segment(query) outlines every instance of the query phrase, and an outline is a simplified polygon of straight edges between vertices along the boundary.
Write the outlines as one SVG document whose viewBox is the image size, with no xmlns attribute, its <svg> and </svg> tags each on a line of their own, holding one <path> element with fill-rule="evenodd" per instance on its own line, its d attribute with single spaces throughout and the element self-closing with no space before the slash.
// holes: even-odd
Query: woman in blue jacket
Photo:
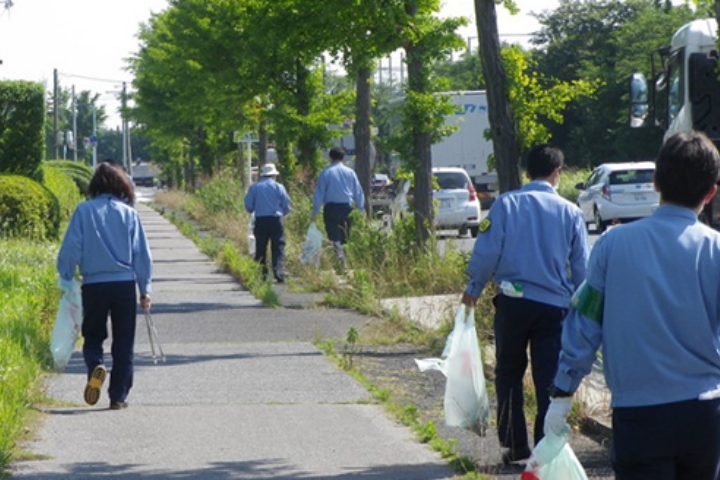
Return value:
<svg viewBox="0 0 720 480">
<path fill-rule="evenodd" d="M 78 267 L 82 278 L 83 325 L 83 354 L 88 373 L 88 378 L 84 393 L 85 402 L 94 406 L 98 401 L 107 372 L 103 360 L 103 342 L 108 338 L 107 319 L 110 315 L 112 333 L 112 367 L 109 386 L 110 408 L 116 411 L 127 407 L 127 397 L 133 382 L 133 362 L 136 321 L 137 287 L 139 291 L 141 309 L 148 311 L 151 305 L 150 291 L 151 287 L 152 263 L 151 253 L 143 227 L 136 210 L 127 205 L 127 201 L 134 202 L 134 190 L 123 171 L 107 163 L 102 163 L 97 166 L 88 188 L 90 199 L 79 204 L 72 216 L 57 257 L 57 265 L 61 286 L 72 280 Z"/>
</svg>

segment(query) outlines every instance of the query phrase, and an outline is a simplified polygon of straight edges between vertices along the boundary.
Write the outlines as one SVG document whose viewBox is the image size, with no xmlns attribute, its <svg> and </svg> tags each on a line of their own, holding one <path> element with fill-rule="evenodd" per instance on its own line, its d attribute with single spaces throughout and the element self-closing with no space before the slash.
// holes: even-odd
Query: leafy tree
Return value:
<svg viewBox="0 0 720 480">
<path fill-rule="evenodd" d="M 440 20 L 433 16 L 439 9 L 439 2 L 432 0 L 406 0 L 404 6 L 407 17 L 403 30 L 404 48 L 407 60 L 408 78 L 405 98 L 402 108 L 402 129 L 405 139 L 400 150 L 406 163 L 414 173 L 415 189 L 413 205 L 416 234 L 420 245 L 424 246 L 429 237 L 434 215 L 432 189 L 432 176 L 431 145 L 439 140 L 443 134 L 444 118 L 453 111 L 447 96 L 434 96 L 435 92 L 445 90 L 444 85 L 433 76 L 430 70 L 432 63 L 440 58 L 446 57 L 451 49 L 460 47 L 463 43 L 461 38 L 453 32 L 464 23 L 464 19 L 452 19 Z"/>
<path fill-rule="evenodd" d="M 658 149 L 663 134 L 658 129 L 633 130 L 628 127 L 628 78 L 634 71 L 643 71 L 651 79 L 650 56 L 655 49 L 668 44 L 674 31 L 697 14 L 685 6 L 668 8 L 655 0 L 592 0 L 585 2 L 561 0 L 559 8 L 536 16 L 543 27 L 532 42 L 540 48 L 534 52 L 539 72 L 548 77 L 555 77 L 565 81 L 589 80 L 597 82 L 598 88 L 594 98 L 581 98 L 571 102 L 564 114 L 565 124 L 549 126 L 554 139 L 564 149 L 569 162 L 584 166 L 590 166 L 606 161 L 653 158 Z"/>
<path fill-rule="evenodd" d="M 433 65 L 433 69 L 435 74 L 440 77 L 447 78 L 449 82 L 448 90 L 455 91 L 460 91 L 481 90 L 486 89 L 486 84 L 482 70 L 480 58 L 478 52 L 466 52 L 461 57 L 459 61 L 453 61 L 449 58 L 445 58 L 440 60 Z"/>
<path fill-rule="evenodd" d="M 330 52 L 341 60 L 348 74 L 355 78 L 356 92 L 353 130 L 355 137 L 356 159 L 355 168 L 365 195 L 367 213 L 372 211 L 370 191 L 372 174 L 371 161 L 371 80 L 377 59 L 401 47 L 400 39 L 397 32 L 404 16 L 404 9 L 402 3 L 395 0 L 335 0 L 324 4 L 339 15 L 330 22 L 330 33 L 338 36 L 331 36 Z"/>
<path fill-rule="evenodd" d="M 0 82 L 0 174 L 14 174 L 31 178 L 38 181 L 42 181 L 42 171 L 40 167 L 43 157 L 43 147 L 42 128 L 44 121 L 45 102 L 43 86 L 37 83 L 21 81 Z"/>
</svg>

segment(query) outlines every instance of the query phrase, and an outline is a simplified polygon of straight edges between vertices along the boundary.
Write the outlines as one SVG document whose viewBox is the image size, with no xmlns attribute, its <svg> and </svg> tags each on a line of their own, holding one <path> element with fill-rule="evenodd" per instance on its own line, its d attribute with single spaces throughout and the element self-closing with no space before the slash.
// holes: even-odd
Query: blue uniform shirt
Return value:
<svg viewBox="0 0 720 480">
<path fill-rule="evenodd" d="M 73 214 L 62 242 L 57 259 L 57 269 L 61 278 L 65 280 L 72 279 L 78 266 L 82 276 L 83 284 L 124 281 L 136 281 L 141 295 L 151 292 L 152 260 L 148 243 L 142 224 L 136 211 L 119 199 L 110 195 L 102 195 L 80 203 Z"/>
<path fill-rule="evenodd" d="M 470 278 L 465 291 L 477 299 L 493 273 L 495 281 L 500 286 L 504 281 L 515 285 L 523 298 L 559 307 L 568 307 L 572 293 L 584 279 L 589 250 L 586 226 L 581 212 L 578 207 L 561 197 L 549 183 L 541 181 L 532 181 L 519 190 L 502 194 L 492 206 L 487 216 L 480 225 L 480 233 L 477 238 L 467 271 Z"/>
<path fill-rule="evenodd" d="M 256 218 L 261 217 L 282 217 L 286 215 L 290 212 L 290 200 L 285 187 L 269 177 L 262 177 L 259 181 L 250 186 L 244 200 L 245 209 L 250 213 L 254 213 Z"/>
<path fill-rule="evenodd" d="M 323 170 L 318 179 L 313 200 L 313 214 L 317 215 L 322 205 L 329 203 L 355 205 L 358 209 L 363 210 L 365 205 L 365 197 L 355 171 L 339 162 L 335 162 Z"/>
<path fill-rule="evenodd" d="M 573 308 L 565 321 L 562 337 L 562 348 L 555 385 L 566 392 L 574 392 L 595 361 L 596 352 L 602 343 L 604 375 L 612 396 L 613 407 L 645 406 L 697 399 L 703 394 L 717 395 L 720 382 L 720 234 L 699 222 L 691 209 L 663 204 L 651 217 L 611 229 L 596 242 L 589 260 L 586 282 L 574 296 Z"/>
</svg>

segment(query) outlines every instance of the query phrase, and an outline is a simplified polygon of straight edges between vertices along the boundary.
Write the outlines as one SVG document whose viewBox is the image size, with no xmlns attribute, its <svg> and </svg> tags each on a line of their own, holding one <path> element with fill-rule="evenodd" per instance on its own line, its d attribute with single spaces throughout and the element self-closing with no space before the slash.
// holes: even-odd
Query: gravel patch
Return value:
<svg viewBox="0 0 720 480">
<path fill-rule="evenodd" d="M 445 384 L 445 378 L 439 371 L 420 372 L 414 360 L 434 356 L 430 352 L 413 345 L 400 344 L 389 346 L 362 346 L 353 358 L 353 364 L 369 382 L 381 389 L 391 392 L 393 403 L 404 406 L 416 405 L 421 422 L 433 421 L 439 437 L 447 441 L 452 441 L 458 454 L 472 460 L 478 471 L 498 479 L 517 479 L 524 468 L 523 462 L 510 465 L 503 465 L 501 455 L 503 450 L 498 443 L 493 417 L 495 412 L 495 400 L 491 394 L 491 424 L 484 437 L 458 427 L 447 427 L 444 422 L 443 411 L 443 400 Z M 609 444 L 607 440 L 590 432 L 584 431 L 573 435 L 570 443 L 576 455 L 584 467 L 589 479 L 613 479 L 610 458 Z"/>
</svg>

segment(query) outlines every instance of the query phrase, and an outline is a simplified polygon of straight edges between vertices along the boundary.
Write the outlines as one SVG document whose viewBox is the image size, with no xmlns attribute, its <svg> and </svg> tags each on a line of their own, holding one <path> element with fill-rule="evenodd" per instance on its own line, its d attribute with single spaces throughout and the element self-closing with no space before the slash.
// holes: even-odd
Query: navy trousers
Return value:
<svg viewBox="0 0 720 480">
<path fill-rule="evenodd" d="M 667 404 L 638 407 L 617 407 L 613 409 L 612 418 L 613 439 L 612 454 L 613 469 L 618 480 L 720 480 L 720 398 L 710 400 L 692 400 Z"/>
<path fill-rule="evenodd" d="M 255 260 L 262 265 L 264 277 L 268 272 L 266 263 L 267 251 L 267 244 L 271 243 L 272 263 L 272 267 L 274 275 L 278 280 L 283 280 L 285 275 L 284 268 L 285 242 L 284 229 L 281 218 L 274 216 L 269 216 L 265 217 L 256 217 L 253 232 L 255 237 L 256 245 Z"/>
<path fill-rule="evenodd" d="M 350 216 L 353 207 L 349 204 L 331 203 L 326 203 L 323 208 L 323 218 L 326 231 L 330 242 L 338 242 L 341 244 L 346 244 L 351 225 Z"/>
<path fill-rule="evenodd" d="M 537 403 L 537 416 L 534 423 L 534 442 L 535 446 L 543 437 L 544 420 L 549 404 L 549 395 L 548 390 L 555 376 L 561 343 L 562 323 L 568 309 L 524 299 L 498 295 L 494 300 L 496 310 L 494 327 L 496 348 L 495 382 L 497 399 L 497 419 L 499 442 L 503 446 L 516 451 L 528 446 L 526 419 L 524 413 L 524 399 L 523 378 L 528 364 L 527 351 L 529 346 L 532 375 Z"/>
<path fill-rule="evenodd" d="M 104 363 L 103 354 L 103 343 L 108 337 L 107 320 L 109 314 L 112 334 L 111 354 L 112 358 L 112 366 L 108 391 L 111 402 L 124 402 L 133 384 L 133 363 L 136 323 L 137 301 L 136 286 L 134 281 L 113 282 L 89 284 L 82 285 L 83 318 L 82 333 L 84 339 L 83 354 L 89 376 L 95 367 Z"/>
</svg>

